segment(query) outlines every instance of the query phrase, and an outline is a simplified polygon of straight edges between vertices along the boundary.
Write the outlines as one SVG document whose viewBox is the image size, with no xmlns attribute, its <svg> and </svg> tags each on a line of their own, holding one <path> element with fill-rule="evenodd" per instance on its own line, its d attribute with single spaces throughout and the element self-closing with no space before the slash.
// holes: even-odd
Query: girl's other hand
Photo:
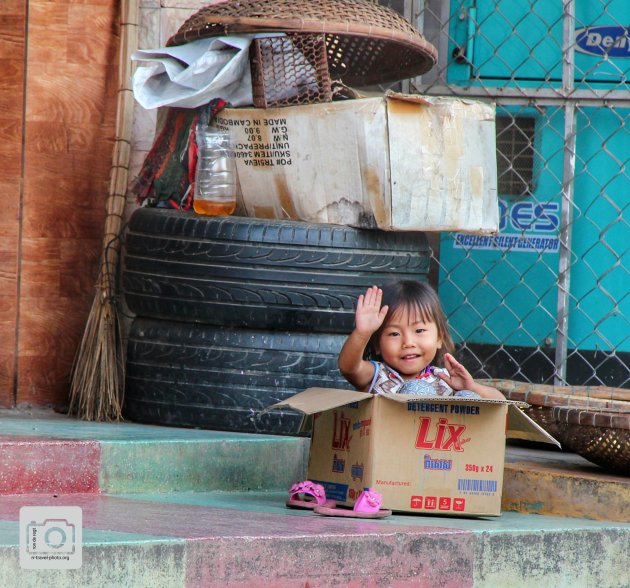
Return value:
<svg viewBox="0 0 630 588">
<path fill-rule="evenodd" d="M 365 295 L 359 295 L 355 316 L 355 328 L 357 332 L 364 335 L 371 336 L 382 324 L 387 313 L 388 307 L 386 306 L 381 307 L 383 293 L 381 289 L 375 286 L 373 286 L 366 291 Z"/>
<path fill-rule="evenodd" d="M 482 398 L 500 400 L 505 400 L 504 395 L 496 388 L 476 382 L 465 367 L 454 358 L 452 354 L 446 353 L 444 356 L 444 364 L 451 376 L 447 376 L 440 372 L 436 372 L 436 375 L 447 383 L 454 391 L 468 390 L 479 394 Z"/>
<path fill-rule="evenodd" d="M 443 380 L 455 391 L 464 390 L 472 390 L 475 386 L 475 382 L 473 378 L 466 368 L 454 358 L 452 354 L 446 353 L 444 356 L 444 367 L 448 370 L 449 375 L 438 372 L 436 375 Z"/>
</svg>

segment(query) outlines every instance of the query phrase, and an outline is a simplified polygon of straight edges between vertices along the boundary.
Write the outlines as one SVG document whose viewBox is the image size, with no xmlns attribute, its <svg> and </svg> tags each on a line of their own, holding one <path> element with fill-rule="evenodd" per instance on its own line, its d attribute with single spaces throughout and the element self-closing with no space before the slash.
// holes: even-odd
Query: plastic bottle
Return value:
<svg viewBox="0 0 630 588">
<path fill-rule="evenodd" d="M 196 139 L 198 150 L 193 205 L 195 212 L 205 215 L 229 215 L 234 212 L 236 205 L 237 179 L 235 163 L 233 158 L 229 133 L 200 123 L 196 131 Z"/>
</svg>

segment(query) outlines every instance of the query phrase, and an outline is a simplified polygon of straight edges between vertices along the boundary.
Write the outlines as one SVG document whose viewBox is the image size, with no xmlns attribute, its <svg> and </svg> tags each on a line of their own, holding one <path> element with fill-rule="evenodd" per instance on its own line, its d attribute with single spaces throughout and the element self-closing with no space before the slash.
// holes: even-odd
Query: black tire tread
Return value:
<svg viewBox="0 0 630 588">
<path fill-rule="evenodd" d="M 426 279 L 430 257 L 426 237 L 421 233 L 399 233 L 288 221 L 268 221 L 243 217 L 205 217 L 173 210 L 142 208 L 133 213 L 127 230 L 122 281 L 126 302 L 131 311 L 140 316 L 222 325 L 269 329 L 311 329 L 322 332 L 347 332 L 353 327 L 355 298 L 369 286 L 397 279 Z"/>
<path fill-rule="evenodd" d="M 291 410 L 274 410 L 258 418 L 259 411 L 306 388 L 315 386 L 350 388 L 337 369 L 337 356 L 345 338 L 339 335 L 222 328 L 160 320 L 136 318 L 131 325 L 128 343 L 125 400 L 122 414 L 127 418 L 142 422 L 243 432 L 297 435 L 301 416 Z"/>
</svg>

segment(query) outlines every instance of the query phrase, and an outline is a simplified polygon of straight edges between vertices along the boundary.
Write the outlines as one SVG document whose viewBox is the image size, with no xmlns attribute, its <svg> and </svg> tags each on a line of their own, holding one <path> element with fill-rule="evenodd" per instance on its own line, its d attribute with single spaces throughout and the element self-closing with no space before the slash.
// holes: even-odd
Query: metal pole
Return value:
<svg viewBox="0 0 630 588">
<path fill-rule="evenodd" d="M 563 63 L 562 67 L 563 85 L 563 92 L 568 99 L 564 107 L 564 138 L 561 219 L 559 239 L 560 243 L 558 281 L 555 368 L 554 381 L 556 385 L 566 384 L 570 293 L 572 226 L 572 211 L 574 204 L 574 191 L 576 148 L 576 123 L 575 102 L 570 98 L 574 87 L 575 64 L 574 60 L 575 0 L 563 0 Z"/>
</svg>

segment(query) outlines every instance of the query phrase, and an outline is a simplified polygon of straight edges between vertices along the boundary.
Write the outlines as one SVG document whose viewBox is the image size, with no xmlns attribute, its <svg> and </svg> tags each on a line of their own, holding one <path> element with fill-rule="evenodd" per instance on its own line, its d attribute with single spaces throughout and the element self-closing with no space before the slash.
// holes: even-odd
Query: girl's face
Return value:
<svg viewBox="0 0 630 588">
<path fill-rule="evenodd" d="M 433 321 L 425 322 L 419 317 L 413 309 L 402 308 L 395 312 L 380 334 L 376 351 L 382 358 L 384 362 L 398 372 L 404 380 L 413 379 L 423 371 L 434 359 L 438 349 L 442 348 L 442 341 L 438 334 L 437 326 Z"/>
</svg>

